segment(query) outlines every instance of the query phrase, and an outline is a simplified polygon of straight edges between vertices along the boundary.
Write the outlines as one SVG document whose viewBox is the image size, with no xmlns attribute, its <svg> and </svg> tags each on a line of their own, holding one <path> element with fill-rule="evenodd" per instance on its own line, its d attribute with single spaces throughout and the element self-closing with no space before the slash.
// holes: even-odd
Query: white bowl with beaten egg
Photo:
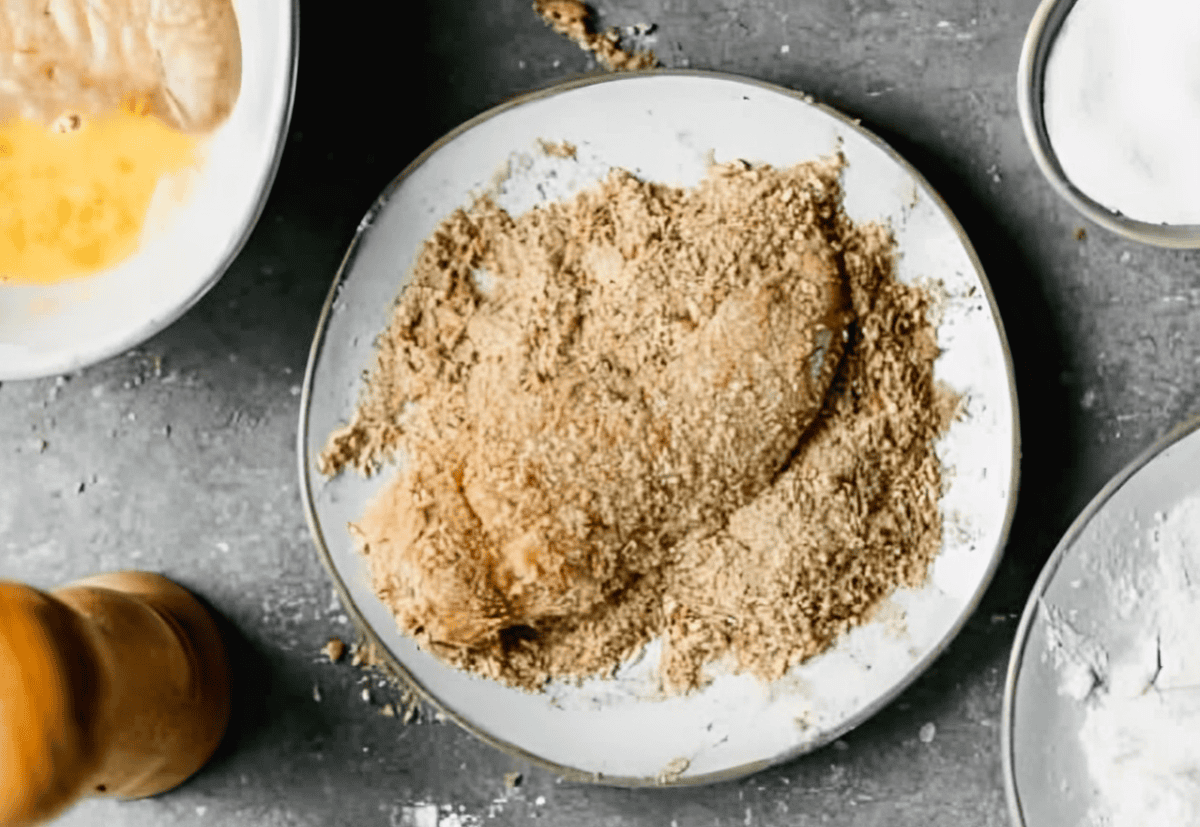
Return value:
<svg viewBox="0 0 1200 827">
<path fill-rule="evenodd" d="M 198 139 L 195 163 L 163 178 L 154 192 L 133 253 L 100 271 L 44 283 L 0 279 L 0 380 L 35 378 L 65 373 L 91 365 L 143 342 L 181 316 L 219 280 L 243 246 L 260 215 L 278 167 L 290 118 L 296 73 L 298 18 L 298 0 L 232 0 L 240 43 L 240 86 L 231 111 L 215 129 Z"/>
</svg>

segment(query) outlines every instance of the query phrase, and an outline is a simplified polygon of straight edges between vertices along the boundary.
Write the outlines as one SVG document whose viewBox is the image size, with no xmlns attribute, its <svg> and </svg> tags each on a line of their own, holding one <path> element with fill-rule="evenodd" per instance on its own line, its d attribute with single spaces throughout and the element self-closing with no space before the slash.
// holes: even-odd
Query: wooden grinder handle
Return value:
<svg viewBox="0 0 1200 827">
<path fill-rule="evenodd" d="M 0 827 L 19 827 L 45 822 L 84 795 L 104 795 L 130 799 L 159 794 L 181 783 L 209 759 L 224 733 L 230 714 L 229 676 L 225 650 L 213 619 L 189 591 L 156 574 L 140 572 L 121 572 L 88 577 L 47 593 L 16 583 L 0 581 Z"/>
</svg>

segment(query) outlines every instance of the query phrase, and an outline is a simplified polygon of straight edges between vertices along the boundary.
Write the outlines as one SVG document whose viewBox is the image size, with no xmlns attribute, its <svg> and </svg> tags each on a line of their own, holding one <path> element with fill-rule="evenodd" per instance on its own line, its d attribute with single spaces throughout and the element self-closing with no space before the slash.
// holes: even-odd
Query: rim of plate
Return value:
<svg viewBox="0 0 1200 827">
<path fill-rule="evenodd" d="M 1180 249 L 1200 248 L 1200 224 L 1157 224 L 1131 218 L 1107 208 L 1080 190 L 1065 174 L 1051 143 L 1044 118 L 1043 99 L 1046 64 L 1053 44 L 1064 22 L 1077 0 L 1042 0 L 1035 12 L 1024 39 L 1018 65 L 1017 80 L 1017 99 L 1019 115 L 1027 143 L 1042 174 L 1061 197 L 1087 218 L 1112 232 L 1132 240 L 1160 247 Z"/>
<path fill-rule="evenodd" d="M 1017 827 L 1026 827 L 1015 775 L 1014 734 L 1015 721 L 1014 710 L 1016 688 L 1025 658 L 1028 641 L 1036 616 L 1038 604 L 1054 578 L 1062 562 L 1090 522 L 1126 483 L 1167 449 L 1200 430 L 1200 417 L 1194 417 L 1179 424 L 1140 453 L 1106 483 L 1070 525 L 1044 565 L 1028 599 L 1017 629 L 1006 676 L 1001 716 L 1001 752 L 1006 799 L 1011 818 Z"/>
<path fill-rule="evenodd" d="M 62 356 L 25 369 L 4 374 L 3 379 L 11 381 L 44 378 L 87 368 L 135 347 L 164 330 L 180 318 L 204 297 L 222 278 L 244 247 L 259 222 L 271 192 L 282 160 L 294 107 L 298 72 L 300 0 L 290 0 L 290 52 L 285 80 L 287 92 L 277 129 L 272 139 L 273 152 L 260 190 L 240 232 L 228 247 L 217 265 L 205 280 L 199 283 L 187 298 L 170 311 L 129 332 L 114 343 L 85 352 Z"/>
<path fill-rule="evenodd" d="M 739 779 L 819 749 L 870 719 L 912 684 L 949 646 L 975 611 L 995 573 L 1006 545 L 1018 497 L 1020 469 L 1020 423 L 1011 352 L 993 292 L 974 248 L 953 212 L 923 175 L 886 142 L 848 116 L 816 100 L 813 96 L 764 81 L 727 72 L 696 69 L 651 69 L 629 74 L 585 74 L 530 90 L 490 108 L 456 126 L 419 154 L 390 182 L 365 213 L 336 272 L 319 317 L 302 385 L 297 443 L 298 470 L 305 517 L 322 562 L 359 634 L 381 652 L 386 671 L 400 678 L 422 698 L 486 744 L 573 781 L 623 788 L 692 787 Z M 1012 469 L 1001 532 L 982 579 L 945 636 L 892 687 L 842 724 L 821 737 L 771 757 L 702 775 L 666 780 L 651 778 L 594 775 L 548 760 L 486 732 L 446 706 L 411 674 L 364 618 L 335 565 L 317 518 L 306 447 L 314 370 L 324 343 L 324 336 L 339 289 L 357 257 L 360 242 L 401 183 L 428 158 L 453 139 L 482 122 L 525 103 L 602 83 L 634 82 L 650 76 L 675 76 L 728 81 L 749 85 L 791 97 L 798 103 L 815 108 L 865 137 L 921 184 L 957 235 L 983 287 L 1001 345 L 1013 414 Z"/>
</svg>

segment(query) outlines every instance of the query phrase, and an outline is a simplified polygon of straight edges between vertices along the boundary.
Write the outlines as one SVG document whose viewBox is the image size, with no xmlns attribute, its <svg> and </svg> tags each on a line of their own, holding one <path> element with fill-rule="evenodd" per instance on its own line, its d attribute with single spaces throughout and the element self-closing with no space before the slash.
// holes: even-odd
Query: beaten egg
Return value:
<svg viewBox="0 0 1200 827">
<path fill-rule="evenodd" d="M 241 81 L 241 46 L 237 20 L 231 0 L 57 0 L 33 3 L 28 0 L 0 0 L 0 283 L 47 284 L 108 269 L 138 250 L 148 216 L 157 213 L 155 192 L 175 174 L 195 164 L 199 139 L 212 134 L 231 112 Z"/>
<path fill-rule="evenodd" d="M 155 189 L 165 176 L 188 167 L 197 160 L 198 140 L 147 115 L 143 103 L 133 101 L 115 111 L 85 121 L 75 114 L 63 117 L 52 128 L 18 117 L 0 125 L 0 282 L 47 283 L 97 272 L 119 262 L 136 250 Z"/>
</svg>

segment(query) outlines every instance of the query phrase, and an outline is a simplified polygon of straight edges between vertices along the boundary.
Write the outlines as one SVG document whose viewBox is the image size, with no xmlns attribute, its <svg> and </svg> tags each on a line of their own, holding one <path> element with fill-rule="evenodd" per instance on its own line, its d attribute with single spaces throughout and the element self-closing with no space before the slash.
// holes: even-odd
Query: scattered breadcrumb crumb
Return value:
<svg viewBox="0 0 1200 827">
<path fill-rule="evenodd" d="M 385 703 L 379 711 L 382 716 L 392 718 L 399 718 L 402 724 L 407 725 L 420 717 L 421 702 L 419 696 L 414 692 L 403 675 L 399 673 L 382 657 L 376 644 L 371 639 L 355 642 L 349 647 L 351 665 L 363 670 L 377 679 L 385 681 L 401 693 L 398 701 Z M 361 693 L 362 699 L 368 703 L 371 699 L 370 688 L 362 688 Z M 362 679 L 369 680 L 369 676 Z"/>
<path fill-rule="evenodd" d="M 345 652 L 346 647 L 343 641 L 336 637 L 332 637 L 321 650 L 331 663 L 336 663 L 341 660 Z"/>
<path fill-rule="evenodd" d="M 351 665 L 355 667 L 365 667 L 386 669 L 386 663 L 380 654 L 375 643 L 370 640 L 356 642 L 350 646 Z"/>
<path fill-rule="evenodd" d="M 534 0 L 533 8 L 554 31 L 571 39 L 583 50 L 592 53 L 599 63 L 611 71 L 623 71 L 653 68 L 659 65 L 659 61 L 652 51 L 627 51 L 620 46 L 620 32 L 612 28 L 602 33 L 595 32 L 591 10 L 579 0 Z"/>
<path fill-rule="evenodd" d="M 539 139 L 538 143 L 543 152 L 546 156 L 567 159 L 572 159 L 576 157 L 577 149 L 575 145 L 567 141 L 556 142 Z"/>
<path fill-rule="evenodd" d="M 690 760 L 685 757 L 677 757 L 669 762 L 656 776 L 656 782 L 661 785 L 671 783 L 677 780 L 690 766 Z"/>
</svg>

